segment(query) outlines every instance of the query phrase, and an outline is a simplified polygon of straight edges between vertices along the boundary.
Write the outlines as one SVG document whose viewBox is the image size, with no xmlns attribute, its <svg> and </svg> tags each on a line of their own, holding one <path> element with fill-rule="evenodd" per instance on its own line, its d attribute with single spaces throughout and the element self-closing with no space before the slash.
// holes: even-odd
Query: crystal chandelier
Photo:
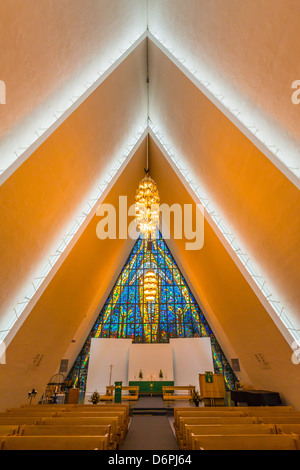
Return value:
<svg viewBox="0 0 300 470">
<path fill-rule="evenodd" d="M 135 211 L 137 222 L 137 227 L 145 239 L 151 240 L 151 236 L 156 239 L 155 235 L 159 220 L 159 207 L 160 199 L 158 189 L 156 184 L 149 174 L 149 133 L 147 136 L 147 169 L 145 169 L 145 177 L 140 181 L 138 189 L 136 192 L 135 203 Z"/>
<path fill-rule="evenodd" d="M 160 201 L 159 194 L 156 183 L 148 174 L 149 170 L 145 170 L 146 174 L 144 178 L 140 181 L 135 200 L 136 202 L 135 206 L 135 210 L 138 226 L 138 228 L 145 238 L 151 238 L 151 235 L 154 235 L 158 224 L 159 218 L 159 203 Z"/>
<path fill-rule="evenodd" d="M 153 270 L 149 270 L 145 273 L 144 278 L 144 286 L 143 284 L 144 290 L 144 298 L 146 302 L 153 302 L 155 299 L 158 287 L 158 280 L 156 275 L 154 271 Z"/>
</svg>

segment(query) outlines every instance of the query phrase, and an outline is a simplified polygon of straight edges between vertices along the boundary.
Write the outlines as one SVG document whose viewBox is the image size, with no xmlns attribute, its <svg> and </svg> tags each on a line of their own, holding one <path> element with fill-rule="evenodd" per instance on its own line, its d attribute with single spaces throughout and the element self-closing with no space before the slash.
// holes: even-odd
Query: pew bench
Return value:
<svg viewBox="0 0 300 470">
<path fill-rule="evenodd" d="M 191 436 L 192 446 L 192 450 L 299 450 L 299 438 L 295 435 L 288 435 L 270 434 L 266 435 L 262 434 L 258 435 L 251 434 L 247 435 L 215 435 L 211 436 L 203 435 L 196 435 L 192 433 Z"/>
<path fill-rule="evenodd" d="M 169 401 L 176 400 L 191 400 L 192 396 L 192 392 L 195 391 L 195 386 L 162 386 L 163 398 L 163 400 Z M 174 392 L 179 392 L 181 393 L 176 393 Z"/>
<path fill-rule="evenodd" d="M 123 440 L 121 430 L 120 432 L 118 417 L 110 417 L 84 418 L 86 417 L 81 418 L 73 417 L 75 418 L 56 417 L 54 418 L 43 418 L 40 424 L 42 426 L 58 426 L 62 425 L 67 426 L 96 426 L 111 425 L 110 440 L 110 445 L 117 449 L 120 446 Z"/>
<path fill-rule="evenodd" d="M 278 434 L 296 434 L 300 436 L 300 423 L 298 424 L 275 424 L 276 430 Z"/>
<path fill-rule="evenodd" d="M 192 450 L 192 441 L 191 436 L 192 434 L 197 435 L 248 435 L 257 434 L 255 435 L 266 434 L 277 434 L 275 425 L 254 424 L 253 424 L 210 425 L 191 425 L 185 424 L 182 441 L 180 442 L 182 450 Z"/>
<path fill-rule="evenodd" d="M 11 425 L 7 424 L 9 425 L 0 425 L 0 436 L 5 436 L 17 434 L 19 430 L 19 426 L 17 425 Z"/>
<path fill-rule="evenodd" d="M 8 436 L 0 439 L 0 450 L 108 450 L 108 436 L 34 436 L 21 436 L 17 435 L 15 436 Z"/>
<path fill-rule="evenodd" d="M 183 439 L 184 430 L 185 424 L 192 425 L 217 425 L 215 424 L 224 425 L 230 425 L 237 424 L 241 425 L 248 424 L 258 424 L 258 420 L 256 418 L 252 417 L 237 416 L 237 417 L 234 416 L 230 417 L 200 417 L 202 418 L 195 417 L 181 417 L 179 421 L 179 426 L 175 428 L 175 432 L 178 442 Z"/>
</svg>

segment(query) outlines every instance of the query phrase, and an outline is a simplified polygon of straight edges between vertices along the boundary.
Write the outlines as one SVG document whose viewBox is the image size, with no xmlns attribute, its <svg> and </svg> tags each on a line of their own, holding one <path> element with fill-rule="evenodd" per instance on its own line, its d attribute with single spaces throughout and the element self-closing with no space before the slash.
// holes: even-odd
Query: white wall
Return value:
<svg viewBox="0 0 300 470">
<path fill-rule="evenodd" d="M 184 338 L 172 339 L 169 341 L 173 351 L 174 371 L 174 379 L 175 385 L 194 385 L 199 390 L 199 373 L 204 373 L 207 371 L 214 371 L 210 338 L 203 337 L 205 338 Z"/>
<path fill-rule="evenodd" d="M 111 384 L 114 384 L 115 381 L 122 381 L 124 386 L 128 385 L 128 371 L 129 349 L 131 343 L 131 339 L 111 339 L 93 338 L 91 341 L 90 357 L 89 362 L 86 391 L 85 400 L 87 402 L 93 392 L 97 390 L 101 394 L 105 394 L 107 385 L 109 385 L 110 373 L 110 366 L 113 365 L 112 371 Z"/>
<path fill-rule="evenodd" d="M 110 378 L 110 366 L 113 364 L 111 384 L 117 381 L 122 381 L 125 386 L 130 381 L 139 380 L 138 374 L 142 369 L 144 381 L 159 380 L 159 370 L 163 370 L 164 380 L 174 381 L 176 385 L 194 385 L 199 388 L 198 374 L 208 371 L 214 371 L 210 338 L 194 338 L 172 339 L 169 344 L 132 344 L 131 339 L 111 339 L 93 338 L 91 344 L 85 400 L 87 403 L 92 393 L 96 390 L 101 394 L 105 394 Z"/>
<path fill-rule="evenodd" d="M 130 346 L 129 357 L 129 381 L 139 380 L 139 371 L 142 370 L 144 381 L 155 380 L 159 380 L 159 373 L 161 368 L 164 376 L 164 380 L 173 381 L 173 365 L 172 346 L 169 344 L 133 344 Z"/>
</svg>

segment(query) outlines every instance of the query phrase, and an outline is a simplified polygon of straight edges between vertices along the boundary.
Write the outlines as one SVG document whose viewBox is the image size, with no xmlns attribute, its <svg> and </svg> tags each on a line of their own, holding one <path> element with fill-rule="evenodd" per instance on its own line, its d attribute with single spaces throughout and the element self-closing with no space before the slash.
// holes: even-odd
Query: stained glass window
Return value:
<svg viewBox="0 0 300 470">
<path fill-rule="evenodd" d="M 159 233 L 158 239 L 152 241 L 151 248 L 143 238 L 138 239 L 104 306 L 101 311 L 70 373 L 67 381 L 85 391 L 91 338 L 127 338 L 136 343 L 168 343 L 170 338 L 183 338 L 210 337 L 212 349 L 215 373 L 223 373 L 227 390 L 232 389 L 236 380 L 235 376 L 215 337 L 164 240 Z M 154 302 L 147 303 L 144 298 L 143 285 L 144 274 L 151 268 L 155 272 L 158 279 L 158 288 Z"/>
</svg>

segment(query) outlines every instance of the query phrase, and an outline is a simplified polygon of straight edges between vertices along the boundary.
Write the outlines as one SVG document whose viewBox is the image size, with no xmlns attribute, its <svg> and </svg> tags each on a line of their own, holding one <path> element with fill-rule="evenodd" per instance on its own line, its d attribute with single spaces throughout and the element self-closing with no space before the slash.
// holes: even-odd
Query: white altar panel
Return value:
<svg viewBox="0 0 300 470">
<path fill-rule="evenodd" d="M 124 385 L 128 385 L 128 368 L 129 348 L 132 343 L 132 339 L 118 339 L 92 338 L 91 343 L 88 371 L 85 401 L 87 403 L 92 393 L 96 390 L 101 394 L 105 394 L 107 385 L 109 385 L 110 373 L 110 365 L 113 365 L 112 372 L 112 376 L 111 385 L 116 381 L 122 381 Z"/>
<path fill-rule="evenodd" d="M 179 386 L 188 385 L 195 385 L 199 391 L 199 373 L 204 373 L 207 371 L 214 371 L 211 345 L 211 341 L 209 337 L 203 337 L 201 338 L 185 338 L 171 339 L 170 343 L 173 352 L 174 368 L 174 384 Z"/>
<path fill-rule="evenodd" d="M 129 352 L 129 381 L 134 381 L 139 380 L 139 371 L 142 370 L 144 381 L 155 380 L 159 380 L 159 373 L 161 368 L 163 375 L 163 380 L 174 381 L 172 347 L 170 344 L 131 344 Z"/>
</svg>

